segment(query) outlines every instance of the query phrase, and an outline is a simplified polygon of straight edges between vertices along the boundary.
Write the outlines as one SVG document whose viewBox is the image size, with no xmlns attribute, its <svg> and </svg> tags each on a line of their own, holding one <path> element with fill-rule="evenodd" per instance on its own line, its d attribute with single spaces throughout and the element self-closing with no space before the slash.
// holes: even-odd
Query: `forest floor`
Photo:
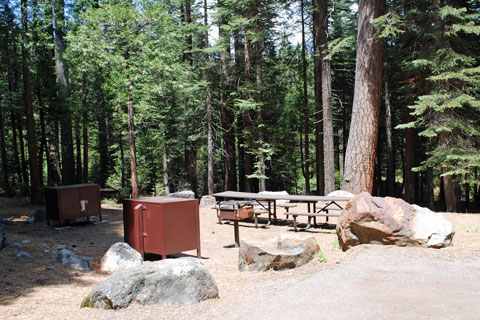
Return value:
<svg viewBox="0 0 480 320">
<path fill-rule="evenodd" d="M 123 240 L 122 209 L 120 205 L 102 205 L 105 224 L 79 223 L 61 231 L 44 223 L 26 223 L 39 207 L 25 204 L 23 199 L 10 199 L 0 198 L 0 218 L 12 223 L 4 229 L 9 243 L 24 243 L 25 249 L 33 258 L 16 257 L 18 250 L 7 248 L 0 251 L 0 318 L 5 319 L 263 319 L 360 319 L 380 318 L 399 319 L 477 319 L 480 310 L 480 214 L 463 214 L 445 213 L 446 218 L 454 223 L 456 232 L 452 245 L 443 249 L 405 248 L 386 246 L 362 246 L 343 252 L 339 249 L 335 231 L 336 218 L 322 228 L 312 228 L 298 234 L 314 236 L 328 262 L 320 262 L 317 258 L 299 268 L 284 271 L 242 272 L 238 271 L 238 248 L 234 248 L 233 224 L 219 224 L 214 210 L 208 207 L 201 207 L 200 215 L 202 255 L 207 268 L 217 282 L 220 298 L 203 302 L 193 306 L 149 306 L 133 305 L 126 309 L 117 311 L 80 308 L 81 300 L 95 287 L 109 276 L 98 271 L 83 272 L 55 262 L 57 251 L 54 247 L 63 245 L 79 255 L 93 257 L 98 262 L 111 245 Z M 256 229 L 252 222 L 240 222 L 240 238 L 270 238 L 283 234 L 294 234 L 292 226 L 282 224 Z M 195 257 L 195 250 L 185 253 Z"/>
</svg>

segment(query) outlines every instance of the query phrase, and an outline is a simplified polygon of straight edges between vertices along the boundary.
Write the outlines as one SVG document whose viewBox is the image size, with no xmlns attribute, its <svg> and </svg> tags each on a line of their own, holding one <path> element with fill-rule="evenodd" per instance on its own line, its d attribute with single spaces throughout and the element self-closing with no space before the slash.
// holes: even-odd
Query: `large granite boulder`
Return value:
<svg viewBox="0 0 480 320">
<path fill-rule="evenodd" d="M 355 195 L 350 192 L 342 190 L 336 190 L 331 192 L 326 196 L 331 197 L 355 197 L 353 196 Z"/>
<path fill-rule="evenodd" d="M 287 196 L 289 195 L 287 191 L 261 191 L 257 193 L 259 194 L 280 196 Z M 276 200 L 277 205 L 278 204 L 282 204 L 289 203 L 289 200 L 285 200 L 279 199 L 281 200 Z"/>
<path fill-rule="evenodd" d="M 125 308 L 134 302 L 143 305 L 161 304 L 168 305 L 192 305 L 208 299 L 218 298 L 218 289 L 215 281 L 199 259 L 193 258 L 179 258 L 177 259 L 167 259 L 146 264 L 117 273 L 100 284 L 83 299 L 80 307 L 88 307 L 104 309 L 114 309 Z"/>
<path fill-rule="evenodd" d="M 131 247 L 127 243 L 119 242 L 112 245 L 102 258 L 101 261 L 100 270 L 106 272 L 115 272 L 142 265 L 143 259 L 140 253 Z"/>
<path fill-rule="evenodd" d="M 282 235 L 274 239 L 260 240 L 241 240 L 239 254 L 239 271 L 265 271 L 270 269 L 279 270 L 295 268 L 305 264 L 311 260 L 319 251 L 320 247 L 312 236 L 304 237 L 297 235 Z"/>
<path fill-rule="evenodd" d="M 184 190 L 186 191 L 182 191 L 168 194 L 167 197 L 181 198 L 190 199 L 194 199 L 195 197 L 195 196 L 194 192 L 189 190 Z"/>
<path fill-rule="evenodd" d="M 439 213 L 433 212 L 429 209 L 410 204 L 401 199 L 389 197 L 372 197 L 369 193 L 365 192 L 357 195 L 347 204 L 338 222 L 336 230 L 340 245 L 344 251 L 352 246 L 369 243 L 404 246 L 418 246 L 438 248 L 447 246 L 451 243 L 454 233 L 454 225 Z"/>
<path fill-rule="evenodd" d="M 215 206 L 216 202 L 216 198 L 212 196 L 208 195 L 205 195 L 204 197 L 203 195 L 200 201 L 200 206 Z"/>
</svg>

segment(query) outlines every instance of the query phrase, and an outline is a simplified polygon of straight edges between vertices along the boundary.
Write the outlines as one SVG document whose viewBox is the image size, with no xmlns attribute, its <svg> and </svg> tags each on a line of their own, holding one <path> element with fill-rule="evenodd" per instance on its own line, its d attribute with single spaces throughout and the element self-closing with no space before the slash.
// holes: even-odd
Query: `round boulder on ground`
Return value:
<svg viewBox="0 0 480 320">
<path fill-rule="evenodd" d="M 454 225 L 439 213 L 433 212 L 429 209 L 410 204 L 401 199 L 389 197 L 372 197 L 369 193 L 365 192 L 357 195 L 347 204 L 339 219 L 336 230 L 339 242 L 343 250 L 347 250 L 351 246 L 370 243 L 375 244 L 406 246 L 418 246 L 439 248 L 447 246 L 451 243 L 454 233 Z"/>
<path fill-rule="evenodd" d="M 119 242 L 112 245 L 106 253 L 101 260 L 100 270 L 106 272 L 115 272 L 142 265 L 143 259 L 140 253 L 134 249 L 130 247 L 127 243 Z"/>
<path fill-rule="evenodd" d="M 255 240 L 251 241 L 246 239 L 241 241 L 239 253 L 239 271 L 265 271 L 270 269 L 279 270 L 295 268 L 305 264 L 311 260 L 317 253 L 320 249 L 313 236 L 305 237 L 294 235 L 283 235 L 273 239 L 268 239 L 263 241 Z"/>
<path fill-rule="evenodd" d="M 62 249 L 59 253 L 56 258 L 56 261 L 59 263 L 66 264 L 70 264 L 74 269 L 79 270 L 87 271 L 90 270 L 88 259 L 89 258 L 79 257 L 78 255 L 71 251 L 67 249 Z"/>
<path fill-rule="evenodd" d="M 218 298 L 218 289 L 215 281 L 199 259 L 193 258 L 179 258 L 177 259 L 167 259 L 128 269 L 112 276 L 100 284 L 83 299 L 80 307 L 88 307 L 104 309 L 114 309 L 125 308 L 134 302 L 143 305 L 161 304 L 168 305 L 192 305 L 208 299 Z"/>
<path fill-rule="evenodd" d="M 200 201 L 200 206 L 214 206 L 216 203 L 216 198 L 212 196 L 208 195 L 205 195 L 204 197 L 203 195 Z"/>
</svg>

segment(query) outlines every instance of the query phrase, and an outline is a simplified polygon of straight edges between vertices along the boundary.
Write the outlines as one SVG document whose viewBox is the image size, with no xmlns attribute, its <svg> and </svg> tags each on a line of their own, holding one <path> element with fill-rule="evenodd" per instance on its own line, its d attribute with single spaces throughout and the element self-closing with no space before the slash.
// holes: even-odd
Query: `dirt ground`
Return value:
<svg viewBox="0 0 480 320">
<path fill-rule="evenodd" d="M 59 230 L 44 223 L 27 223 L 39 206 L 26 205 L 23 199 L 1 199 L 0 200 L 0 218 L 12 223 L 4 229 L 9 243 L 22 243 L 32 259 L 17 257 L 18 250 L 9 247 L 0 251 L 0 318 L 5 319 L 200 319 L 223 318 L 241 319 L 270 318 L 286 318 L 285 313 L 266 317 L 257 312 L 249 315 L 248 305 L 258 306 L 257 302 L 267 297 L 278 296 L 278 302 L 270 299 L 265 310 L 282 310 L 275 307 L 275 303 L 282 303 L 280 292 L 296 295 L 303 291 L 302 285 L 310 287 L 307 280 L 315 277 L 333 275 L 344 265 L 354 269 L 357 263 L 359 268 L 368 260 L 368 264 L 381 268 L 383 262 L 401 260 L 407 251 L 426 259 L 421 268 L 411 268 L 411 273 L 418 275 L 436 261 L 453 262 L 468 269 L 473 258 L 480 260 L 480 214 L 461 214 L 445 213 L 446 218 L 454 223 L 456 232 L 452 245 L 445 249 L 401 248 L 379 251 L 370 246 L 363 246 L 344 252 L 339 249 L 335 233 L 335 218 L 321 228 L 312 228 L 298 234 L 314 236 L 328 262 L 320 262 L 317 258 L 299 268 L 284 271 L 252 272 L 238 272 L 238 248 L 234 248 L 233 224 L 219 224 L 213 209 L 204 206 L 200 210 L 202 256 L 206 266 L 216 281 L 219 288 L 220 299 L 206 301 L 194 306 L 146 306 L 134 305 L 124 310 L 110 311 L 80 308 L 81 301 L 93 288 L 109 276 L 97 271 L 83 272 L 55 262 L 58 246 L 64 246 L 80 255 L 92 257 L 98 262 L 111 245 L 123 240 L 122 205 L 102 205 L 105 224 L 81 223 L 73 224 L 71 228 Z M 263 220 L 260 228 L 256 229 L 253 222 L 240 222 L 240 238 L 269 238 L 284 234 L 294 234 L 293 228 L 285 223 L 269 226 Z M 460 284 L 466 296 L 474 296 L 480 302 L 480 290 Z M 323 318 L 308 314 L 298 313 L 298 318 Z M 357 316 L 353 310 L 346 318 L 370 318 Z M 480 275 L 476 274 L 475 282 L 480 284 Z M 196 251 L 184 253 L 195 257 Z M 284 219 L 283 211 L 280 210 L 279 218 Z M 375 279 L 368 279 L 374 284 Z M 349 286 L 346 281 L 342 286 Z"/>
</svg>

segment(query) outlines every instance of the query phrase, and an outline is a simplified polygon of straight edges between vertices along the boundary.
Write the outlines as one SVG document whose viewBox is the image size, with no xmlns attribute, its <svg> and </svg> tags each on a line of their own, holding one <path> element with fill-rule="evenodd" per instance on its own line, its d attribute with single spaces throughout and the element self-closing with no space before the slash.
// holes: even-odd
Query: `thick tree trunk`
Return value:
<svg viewBox="0 0 480 320">
<path fill-rule="evenodd" d="M 303 119 L 305 135 L 304 142 L 304 170 L 305 186 L 306 194 L 311 194 L 310 177 L 310 148 L 309 144 L 310 124 L 310 113 L 308 105 L 307 77 L 306 45 L 305 38 L 305 30 L 304 7 L 304 0 L 301 0 L 301 7 L 302 41 L 302 70 L 303 92 Z"/>
<path fill-rule="evenodd" d="M 385 81 L 384 85 L 385 113 L 386 135 L 387 169 L 387 181 L 386 179 L 387 187 L 387 196 L 395 196 L 395 153 L 393 147 L 393 131 L 392 116 L 390 98 L 390 93 L 388 87 L 388 81 Z"/>
<path fill-rule="evenodd" d="M 322 93 L 323 115 L 324 152 L 325 170 L 325 190 L 324 194 L 328 194 L 335 190 L 335 170 L 334 165 L 335 161 L 334 154 L 334 144 L 333 121 L 331 93 L 331 84 L 330 61 L 326 60 L 322 60 Z"/>
<path fill-rule="evenodd" d="M 22 42 L 22 52 L 23 74 L 23 92 L 27 125 L 28 147 L 30 171 L 31 201 L 32 204 L 41 204 L 43 201 L 41 190 L 37 152 L 37 142 L 35 129 L 33 105 L 30 70 L 28 64 L 29 56 L 28 49 L 29 45 L 28 30 L 27 0 L 21 0 Z"/>
<path fill-rule="evenodd" d="M 321 69 L 321 75 L 315 75 L 316 79 L 321 77 L 321 89 L 316 83 L 316 99 L 320 100 L 320 96 L 317 99 L 317 95 L 321 95 L 323 117 L 322 121 L 323 125 L 324 179 L 324 190 L 319 190 L 320 194 L 327 194 L 335 190 L 334 166 L 335 162 L 332 105 L 331 78 L 330 61 L 324 59 L 326 55 L 328 38 L 327 0 L 313 0 L 314 10 L 313 14 L 314 30 L 314 50 L 316 59 L 315 63 L 321 65 L 320 68 L 316 65 L 314 70 L 317 72 Z"/>
<path fill-rule="evenodd" d="M 365 191 L 372 193 L 373 189 L 374 168 L 378 135 L 378 127 L 382 81 L 383 43 L 375 38 L 375 29 L 372 21 L 384 13 L 385 0 L 359 0 L 359 8 L 355 86 L 352 117 L 345 162 L 345 173 L 343 181 L 343 189 L 355 194 Z"/>
</svg>

